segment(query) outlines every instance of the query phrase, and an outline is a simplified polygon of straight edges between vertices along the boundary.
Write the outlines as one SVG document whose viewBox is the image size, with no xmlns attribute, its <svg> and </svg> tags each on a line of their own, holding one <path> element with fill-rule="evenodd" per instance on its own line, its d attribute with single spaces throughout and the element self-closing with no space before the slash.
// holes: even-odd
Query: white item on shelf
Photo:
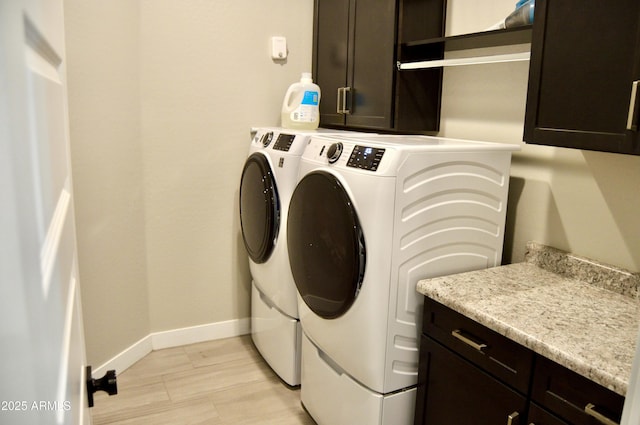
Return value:
<svg viewBox="0 0 640 425">
<path fill-rule="evenodd" d="M 312 130 L 318 128 L 320 119 L 319 114 L 319 106 L 321 94 L 320 87 L 312 82 L 311 73 L 302 73 L 300 81 L 291 85 L 286 92 L 283 102 L 281 115 L 282 127 L 294 129 L 307 129 Z"/>
</svg>

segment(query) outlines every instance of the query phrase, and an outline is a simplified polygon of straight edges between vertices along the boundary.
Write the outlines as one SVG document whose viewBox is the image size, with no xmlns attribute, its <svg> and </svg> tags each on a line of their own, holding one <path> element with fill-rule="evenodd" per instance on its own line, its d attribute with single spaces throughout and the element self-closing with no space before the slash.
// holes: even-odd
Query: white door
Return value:
<svg viewBox="0 0 640 425">
<path fill-rule="evenodd" d="M 91 424 L 87 406 L 84 370 L 85 353 L 76 258 L 76 245 L 68 134 L 63 11 L 62 0 L 0 0 L 0 404 L 0 424 Z"/>
</svg>

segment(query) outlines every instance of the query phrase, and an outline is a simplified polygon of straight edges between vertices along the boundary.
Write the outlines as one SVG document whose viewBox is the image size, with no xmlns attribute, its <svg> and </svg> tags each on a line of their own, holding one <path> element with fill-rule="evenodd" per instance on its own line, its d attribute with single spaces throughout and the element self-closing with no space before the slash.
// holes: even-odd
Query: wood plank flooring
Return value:
<svg viewBox="0 0 640 425">
<path fill-rule="evenodd" d="M 206 424 L 231 425 L 275 424 L 280 425 L 314 425 L 315 423 L 301 406 L 299 388 L 291 388 L 281 381 L 263 360 L 247 335 L 186 346 L 154 351 L 127 370 L 118 374 L 118 395 L 109 397 L 104 391 L 96 393 L 92 415 L 94 425 L 131 425 L 142 424 L 165 425 L 202 425 Z"/>
</svg>

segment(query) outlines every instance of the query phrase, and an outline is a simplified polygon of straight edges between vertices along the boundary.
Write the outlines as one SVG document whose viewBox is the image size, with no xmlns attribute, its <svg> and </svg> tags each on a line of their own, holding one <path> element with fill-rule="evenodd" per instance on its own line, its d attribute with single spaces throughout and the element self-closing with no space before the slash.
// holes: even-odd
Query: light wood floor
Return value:
<svg viewBox="0 0 640 425">
<path fill-rule="evenodd" d="M 109 424 L 128 425 L 137 424 L 170 425 L 195 424 L 246 425 L 260 424 L 295 425 L 314 425 L 315 423 L 303 409 L 300 402 L 299 389 L 290 388 L 279 379 L 263 360 L 253 345 L 249 336 L 244 336 L 155 351 L 127 370 L 118 374 L 118 395 L 109 397 L 105 392 L 95 393 L 95 405 L 92 411 L 94 425 Z"/>
</svg>

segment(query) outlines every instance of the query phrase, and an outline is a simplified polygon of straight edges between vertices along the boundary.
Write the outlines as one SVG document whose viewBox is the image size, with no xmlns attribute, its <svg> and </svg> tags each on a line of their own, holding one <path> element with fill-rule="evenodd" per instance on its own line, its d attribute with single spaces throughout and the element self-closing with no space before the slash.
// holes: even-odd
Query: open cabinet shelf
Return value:
<svg viewBox="0 0 640 425">
<path fill-rule="evenodd" d="M 450 66 L 471 65 L 501 62 L 524 61 L 529 60 L 529 52 L 508 53 L 502 54 L 464 58 L 444 59 L 444 52 L 513 45 L 531 43 L 532 25 L 522 26 L 522 27 L 465 34 L 456 36 L 434 38 L 404 42 L 400 44 L 397 64 L 398 70 L 424 69 Z"/>
</svg>

